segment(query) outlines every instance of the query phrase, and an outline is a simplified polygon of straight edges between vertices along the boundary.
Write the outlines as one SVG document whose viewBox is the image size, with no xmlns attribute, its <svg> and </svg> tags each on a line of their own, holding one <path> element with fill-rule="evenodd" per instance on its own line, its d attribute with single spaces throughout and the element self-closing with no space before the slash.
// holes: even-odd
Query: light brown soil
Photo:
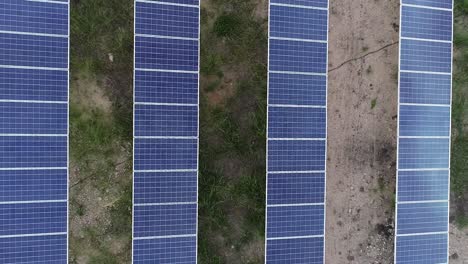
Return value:
<svg viewBox="0 0 468 264">
<path fill-rule="evenodd" d="M 398 22 L 399 15 L 398 0 L 382 1 L 369 0 L 363 1 L 344 0 L 331 2 L 330 16 L 328 112 L 327 211 L 326 244 L 326 263 L 393 263 L 393 203 L 395 180 L 397 91 L 397 81 L 396 77 L 398 54 L 398 33 L 395 26 Z M 372 110 L 373 100 L 376 104 Z"/>
</svg>

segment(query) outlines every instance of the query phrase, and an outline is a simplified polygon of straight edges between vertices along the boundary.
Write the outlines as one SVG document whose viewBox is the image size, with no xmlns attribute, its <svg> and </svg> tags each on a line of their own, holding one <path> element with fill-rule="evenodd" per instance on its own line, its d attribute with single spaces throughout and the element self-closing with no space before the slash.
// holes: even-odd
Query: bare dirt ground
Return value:
<svg viewBox="0 0 468 264">
<path fill-rule="evenodd" d="M 327 219 L 326 242 L 326 263 L 377 263 L 388 264 L 393 263 L 395 182 L 396 137 L 397 120 L 399 0 L 386 1 L 374 0 L 359 1 L 345 0 L 343 1 L 330 1 L 329 75 L 328 114 Z M 468 239 L 468 231 L 459 230 L 455 225 L 451 225 L 450 240 L 451 263 L 468 263 L 467 251 Z"/>
<path fill-rule="evenodd" d="M 344 1 L 331 1 L 330 18 L 328 118 L 327 216 L 326 245 L 326 263 L 393 263 L 393 229 L 396 144 L 397 82 L 399 0 L 383 1 L 358 1 L 346 0 Z"/>
</svg>

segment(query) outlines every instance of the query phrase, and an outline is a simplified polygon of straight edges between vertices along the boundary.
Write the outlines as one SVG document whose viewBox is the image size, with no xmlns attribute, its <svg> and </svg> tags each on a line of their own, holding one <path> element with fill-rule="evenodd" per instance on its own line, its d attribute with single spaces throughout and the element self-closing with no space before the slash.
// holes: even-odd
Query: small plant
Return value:
<svg viewBox="0 0 468 264">
<path fill-rule="evenodd" d="M 241 29 L 241 23 L 240 19 L 236 16 L 232 14 L 228 14 L 226 13 L 221 15 L 220 15 L 214 24 L 213 30 L 218 37 L 232 37 L 239 33 Z"/>
<path fill-rule="evenodd" d="M 376 107 L 377 103 L 377 98 L 375 98 L 371 100 L 371 109 L 374 109 Z"/>
</svg>

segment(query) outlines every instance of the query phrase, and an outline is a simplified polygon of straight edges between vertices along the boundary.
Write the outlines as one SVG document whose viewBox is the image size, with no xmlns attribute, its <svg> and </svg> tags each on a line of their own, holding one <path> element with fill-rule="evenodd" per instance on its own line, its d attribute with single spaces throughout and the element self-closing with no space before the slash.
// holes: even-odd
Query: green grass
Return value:
<svg viewBox="0 0 468 264">
<path fill-rule="evenodd" d="M 71 66 L 70 145 L 70 160 L 73 167 L 71 189 L 71 215 L 72 221 L 84 217 L 93 218 L 88 215 L 98 210 L 104 219 L 94 220 L 81 227 L 82 232 L 78 234 L 72 233 L 70 237 L 70 262 L 74 263 L 78 257 L 89 257 L 89 263 L 111 264 L 116 263 L 128 263 L 131 252 L 131 143 L 133 126 L 132 121 L 132 76 L 133 54 L 133 0 L 81 0 L 71 2 Z M 97 83 L 96 89 L 101 89 L 106 98 L 101 98 L 110 101 L 111 109 L 92 104 L 94 98 L 81 98 L 88 91 L 87 83 L 80 80 L 91 80 L 89 85 Z M 104 205 L 99 203 L 82 205 L 77 202 L 82 192 L 97 196 L 88 200 L 96 200 L 100 199 L 114 201 Z M 108 242 L 123 238 L 128 238 L 123 243 L 122 252 L 110 253 Z M 77 89 L 83 89 L 80 94 Z"/>
<path fill-rule="evenodd" d="M 468 202 L 468 174 L 466 173 L 468 170 L 468 132 L 466 129 L 468 122 L 468 111 L 467 107 L 468 89 L 468 33 L 467 26 L 464 21 L 468 15 L 468 1 L 464 0 L 455 0 L 455 10 L 454 45 L 456 51 L 454 61 L 453 93 L 452 112 L 452 132 L 453 136 L 452 140 L 451 159 L 451 186 L 456 198 L 454 202 L 462 204 Z M 456 221 L 457 225 L 463 228 L 468 226 L 468 221 L 467 212 L 456 211 Z"/>
<path fill-rule="evenodd" d="M 211 0 L 207 4 L 211 9 L 201 9 L 202 30 L 201 35 L 201 71 L 202 77 L 200 108 L 200 164 L 199 187 L 199 263 L 204 264 L 216 264 L 227 263 L 226 255 L 234 254 L 237 259 L 244 257 L 244 253 L 254 241 L 260 240 L 263 244 L 264 220 L 265 178 L 265 139 L 266 117 L 266 59 L 267 49 L 266 24 L 253 15 L 257 2 L 252 0 Z M 227 72 L 234 87 L 234 94 L 221 105 L 212 105 L 205 93 L 222 89 L 222 83 Z M 246 263 L 256 263 L 258 259 L 242 259 Z"/>
</svg>

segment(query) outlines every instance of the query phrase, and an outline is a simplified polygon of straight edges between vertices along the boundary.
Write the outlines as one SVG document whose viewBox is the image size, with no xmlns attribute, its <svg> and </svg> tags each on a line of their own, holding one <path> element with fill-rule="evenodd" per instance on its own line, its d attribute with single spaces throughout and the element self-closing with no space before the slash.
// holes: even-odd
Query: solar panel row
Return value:
<svg viewBox="0 0 468 264">
<path fill-rule="evenodd" d="M 267 157 L 267 202 L 266 225 L 266 263 L 324 263 L 325 183 L 326 135 L 327 51 L 328 29 L 328 0 L 271 0 L 269 6 L 270 17 L 269 24 L 268 116 Z"/>
<path fill-rule="evenodd" d="M 402 0 L 401 11 L 399 113 L 397 192 L 395 263 L 427 264 L 448 263 L 448 231 L 450 152 L 452 49 L 452 29 L 453 11 L 452 0 Z"/>
<path fill-rule="evenodd" d="M 69 38 L 69 1 L 3 0 L 0 4 L 0 229 L 0 263 L 67 263 L 68 199 L 68 60 Z"/>
<path fill-rule="evenodd" d="M 135 0 L 135 70 L 134 111 L 134 195 L 133 222 L 133 263 L 196 263 L 197 231 L 198 122 L 199 17 L 199 2 L 195 0 Z"/>
</svg>

